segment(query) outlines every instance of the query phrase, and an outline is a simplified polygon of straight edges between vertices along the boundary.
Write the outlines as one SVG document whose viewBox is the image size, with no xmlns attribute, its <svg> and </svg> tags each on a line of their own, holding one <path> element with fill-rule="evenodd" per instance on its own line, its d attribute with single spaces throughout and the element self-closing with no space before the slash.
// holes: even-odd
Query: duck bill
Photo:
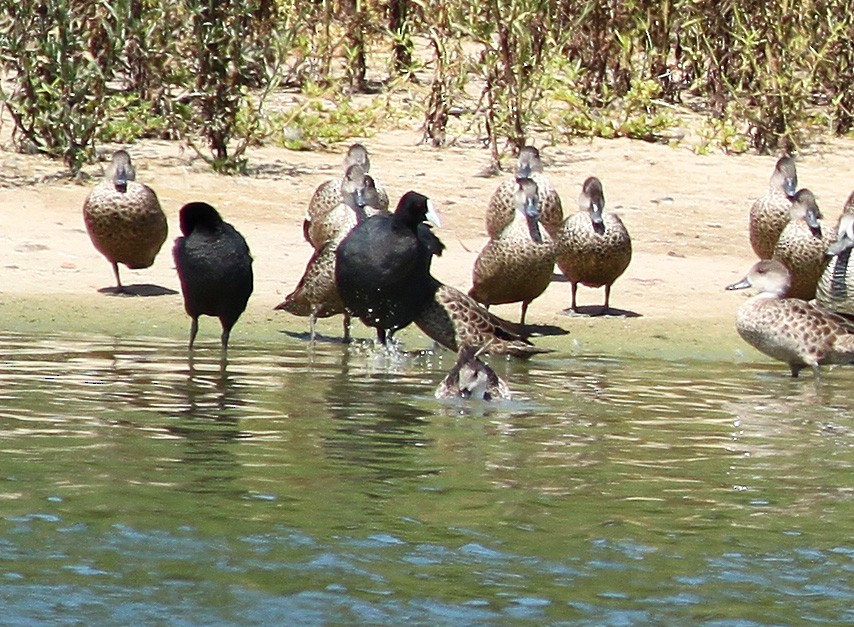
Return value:
<svg viewBox="0 0 854 627">
<path fill-rule="evenodd" d="M 821 226 L 819 222 L 817 213 L 813 210 L 809 209 L 806 213 L 805 220 L 811 231 L 814 236 L 818 237 L 822 236 Z"/>
<path fill-rule="evenodd" d="M 739 281 L 730 285 L 726 286 L 725 290 L 737 290 L 746 289 L 752 286 L 746 277 Z"/>
<path fill-rule="evenodd" d="M 786 196 L 791 199 L 795 196 L 797 189 L 797 178 L 788 177 L 784 179 L 784 183 L 783 185 Z"/>
<path fill-rule="evenodd" d="M 597 203 L 593 203 L 591 207 L 592 212 L 591 215 L 592 224 L 595 231 L 600 234 L 604 233 L 605 229 L 603 214 L 603 207 Z"/>
</svg>

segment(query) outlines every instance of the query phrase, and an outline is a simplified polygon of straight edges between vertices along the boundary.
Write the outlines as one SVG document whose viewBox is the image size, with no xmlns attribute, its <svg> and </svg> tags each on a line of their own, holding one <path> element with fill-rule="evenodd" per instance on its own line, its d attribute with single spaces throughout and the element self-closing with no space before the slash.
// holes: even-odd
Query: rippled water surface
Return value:
<svg viewBox="0 0 854 627">
<path fill-rule="evenodd" d="M 591 625 L 648 623 L 733 625 L 854 622 L 854 398 L 854 368 L 833 370 L 816 386 L 809 375 L 794 381 L 780 364 L 744 365 L 544 356 L 529 362 L 492 360 L 516 394 L 512 401 L 496 405 L 459 405 L 433 400 L 433 389 L 453 362 L 452 356 L 387 355 L 366 347 L 321 343 L 312 352 L 293 338 L 271 346 L 234 346 L 226 372 L 220 372 L 215 345 L 203 345 L 192 370 L 178 341 L 83 336 L 0 336 L 0 604 L 3 624 L 213 624 L 419 623 L 433 624 L 562 622 Z"/>
</svg>

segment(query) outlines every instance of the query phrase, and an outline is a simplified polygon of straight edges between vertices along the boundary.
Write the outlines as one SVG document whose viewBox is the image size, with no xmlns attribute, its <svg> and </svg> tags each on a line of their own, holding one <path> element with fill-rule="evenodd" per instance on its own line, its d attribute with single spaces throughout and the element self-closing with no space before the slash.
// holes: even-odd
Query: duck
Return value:
<svg viewBox="0 0 854 627">
<path fill-rule="evenodd" d="M 541 223 L 549 235 L 554 238 L 564 219 L 560 196 L 545 174 L 539 150 L 533 146 L 524 146 L 520 150 L 517 160 L 517 168 L 514 178 L 502 182 L 491 196 L 486 214 L 486 228 L 489 238 L 497 238 L 514 219 L 515 205 L 516 180 L 520 178 L 529 178 L 537 184 L 538 205 L 541 213 Z"/>
<path fill-rule="evenodd" d="M 597 177 L 591 176 L 584 181 L 579 199 L 579 211 L 565 219 L 556 237 L 557 265 L 571 284 L 571 313 L 578 313 L 577 302 L 577 289 L 579 283 L 589 287 L 605 287 L 605 297 L 601 314 L 610 314 L 610 294 L 612 285 L 624 272 L 630 264 L 632 256 L 632 243 L 628 231 L 619 217 L 612 213 L 604 213 L 605 201 L 602 183 Z"/>
<path fill-rule="evenodd" d="M 852 249 L 854 249 L 854 192 L 851 193 L 846 203 L 838 223 L 836 241 L 832 243 L 826 252 L 829 258 L 824 270 L 819 280 L 816 292 L 816 300 L 821 306 L 838 314 L 847 316 L 854 317 L 854 268 L 851 264 Z"/>
<path fill-rule="evenodd" d="M 204 202 L 190 202 L 181 208 L 179 214 L 180 228 L 183 235 L 175 240 L 173 256 L 180 282 L 186 312 L 191 318 L 189 348 L 191 355 L 198 330 L 198 319 L 202 314 L 219 318 L 222 327 L 221 342 L 223 360 L 227 354 L 229 338 L 232 328 L 245 310 L 253 288 L 252 259 L 248 245 L 242 235 L 230 224 L 225 222 L 214 207 Z"/>
<path fill-rule="evenodd" d="M 738 290 L 752 287 L 758 292 L 739 307 L 736 319 L 736 327 L 739 334 L 746 342 L 766 355 L 789 365 L 792 377 L 797 377 L 802 369 L 810 367 L 817 379 L 820 374 L 820 366 L 830 364 L 846 364 L 854 362 L 854 332 L 844 319 L 802 299 L 785 297 L 790 287 L 790 272 L 783 263 L 773 259 L 759 261 L 751 267 L 746 276 L 740 281 L 728 286 L 727 290 Z"/>
<path fill-rule="evenodd" d="M 783 156 L 776 162 L 766 194 L 755 201 L 749 212 L 749 235 L 750 243 L 756 255 L 761 259 L 768 259 L 772 257 L 777 240 L 789 221 L 790 209 L 792 201 L 797 189 L 797 173 L 794 159 L 789 156 Z"/>
<path fill-rule="evenodd" d="M 822 220 L 822 216 L 813 193 L 805 187 L 796 193 L 791 204 L 789 222 L 781 232 L 771 258 L 781 262 L 788 268 L 791 275 L 791 284 L 788 297 L 809 300 L 815 297 L 818 283 L 827 261 L 826 253 L 829 246 L 833 244 L 833 236 L 830 230 L 826 228 Z"/>
<path fill-rule="evenodd" d="M 328 241 L 339 240 L 354 227 L 359 219 L 381 212 L 387 213 L 387 210 L 378 208 L 382 205 L 374 179 L 366 173 L 362 165 L 355 164 L 348 167 L 340 186 L 338 204 L 322 213 L 318 213 L 311 219 L 306 219 L 303 223 L 305 239 L 317 250 L 324 246 Z"/>
<path fill-rule="evenodd" d="M 340 296 L 335 279 L 335 266 L 337 245 L 337 241 L 330 241 L 313 253 L 300 280 L 294 290 L 278 305 L 273 309 L 284 311 L 300 317 L 309 317 L 310 335 L 309 343 L 313 346 L 316 336 L 316 319 L 329 317 L 340 314 L 344 314 L 342 342 L 346 343 L 350 342 L 351 319 Z"/>
<path fill-rule="evenodd" d="M 440 228 L 441 221 L 430 199 L 416 191 L 409 191 L 402 196 L 393 214 L 378 214 L 367 218 L 350 231 L 336 247 L 335 281 L 346 311 L 352 316 L 360 318 L 365 325 L 376 328 L 378 341 L 385 346 L 396 331 L 409 325 L 430 300 L 430 267 L 433 255 L 440 255 L 445 246 L 432 232 L 428 223 Z"/>
<path fill-rule="evenodd" d="M 318 186 L 310 200 L 308 209 L 303 224 L 303 232 L 306 240 L 317 250 L 328 240 L 321 236 L 326 233 L 321 229 L 312 228 L 312 222 L 323 218 L 327 213 L 336 209 L 341 203 L 342 190 L 346 185 L 351 166 L 357 166 L 363 174 L 369 175 L 371 166 L 370 157 L 367 149 L 362 143 L 354 143 L 348 149 L 344 162 L 344 177 L 328 180 Z M 370 181 L 376 195 L 369 205 L 377 211 L 382 212 L 389 212 L 389 198 L 384 188 L 375 178 L 371 177 Z"/>
<path fill-rule="evenodd" d="M 527 359 L 535 355 L 553 352 L 552 349 L 535 346 L 528 338 L 528 332 L 524 326 L 513 323 L 491 313 L 475 300 L 457 288 L 445 284 L 432 277 L 429 289 L 431 297 L 414 321 L 420 330 L 437 343 L 452 351 L 457 352 L 465 345 L 486 347 L 483 349 L 490 354 L 507 355 L 523 359 Z"/>
<path fill-rule="evenodd" d="M 437 388 L 434 394 L 437 399 L 462 399 L 483 401 L 506 400 L 511 398 L 510 390 L 507 385 L 492 368 L 480 359 L 483 349 L 468 345 L 463 345 L 459 350 L 457 359 L 455 364 Z"/>
<path fill-rule="evenodd" d="M 473 285 L 468 295 L 485 305 L 521 302 L 521 324 L 525 323 L 526 312 L 531 302 L 545 291 L 551 281 L 555 260 L 555 248 L 550 236 L 541 234 L 539 222 L 540 215 L 536 182 L 529 178 L 519 178 L 516 183 L 514 195 L 515 214 L 511 223 L 496 237 L 491 239 L 477 257 L 473 269 Z"/>
<path fill-rule="evenodd" d="M 120 263 L 131 269 L 143 269 L 151 266 L 167 237 L 168 231 L 167 219 L 156 194 L 149 186 L 136 181 L 136 173 L 129 154 L 124 150 L 116 150 L 113 155 L 105 178 L 91 190 L 84 202 L 83 209 L 84 223 L 94 247 L 112 264 L 118 292 L 125 292 L 118 269 Z"/>
</svg>

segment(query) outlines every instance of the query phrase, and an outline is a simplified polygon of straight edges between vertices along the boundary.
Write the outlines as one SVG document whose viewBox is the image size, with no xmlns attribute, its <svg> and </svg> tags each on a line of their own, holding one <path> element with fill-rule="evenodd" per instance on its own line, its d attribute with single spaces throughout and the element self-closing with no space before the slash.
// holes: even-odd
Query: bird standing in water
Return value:
<svg viewBox="0 0 854 627">
<path fill-rule="evenodd" d="M 844 319 L 801 299 L 785 297 L 790 285 L 789 271 L 781 262 L 774 260 L 764 260 L 755 264 L 742 280 L 727 287 L 728 291 L 752 287 L 759 292 L 739 307 L 736 322 L 737 331 L 744 340 L 766 355 L 789 364 L 793 378 L 805 367 L 811 367 L 817 379 L 819 375 L 819 366 L 826 364 L 845 364 L 854 362 L 854 331 Z"/>
<path fill-rule="evenodd" d="M 198 330 L 198 319 L 202 314 L 219 318 L 222 328 L 221 342 L 223 360 L 227 355 L 228 342 L 231 330 L 245 309 L 253 288 L 252 260 L 248 246 L 241 234 L 228 223 L 224 221 L 214 207 L 204 202 L 193 202 L 183 206 L 180 211 L 180 225 L 183 236 L 176 239 L 173 254 L 181 285 L 186 312 L 192 318 L 189 345 L 191 353 Z"/>
<path fill-rule="evenodd" d="M 398 330 L 410 324 L 424 308 L 432 296 L 430 267 L 433 255 L 441 254 L 444 246 L 430 229 L 425 220 L 436 226 L 441 224 L 431 201 L 424 195 L 410 190 L 401 198 L 393 214 L 377 214 L 361 222 L 340 242 L 336 251 L 335 279 L 338 290 L 345 307 L 350 314 L 360 318 L 366 325 L 376 328 L 379 341 L 383 344 Z"/>
</svg>

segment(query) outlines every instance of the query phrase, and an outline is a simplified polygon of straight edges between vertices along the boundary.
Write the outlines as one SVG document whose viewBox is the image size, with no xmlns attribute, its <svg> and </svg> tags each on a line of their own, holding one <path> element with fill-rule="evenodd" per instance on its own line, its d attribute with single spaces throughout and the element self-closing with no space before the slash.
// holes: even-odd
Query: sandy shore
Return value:
<svg viewBox="0 0 854 627">
<path fill-rule="evenodd" d="M 165 336 L 184 342 L 188 328 L 171 253 L 180 205 L 197 199 L 210 202 L 245 235 L 255 258 L 256 288 L 246 313 L 233 332 L 232 345 L 237 350 L 242 341 L 302 342 L 283 332 L 307 331 L 307 320 L 271 310 L 294 288 L 312 251 L 302 238 L 301 222 L 315 186 L 339 174 L 346 145 L 335 152 L 294 152 L 270 147 L 251 151 L 252 175 L 240 177 L 218 176 L 174 142 L 145 142 L 127 147 L 137 165 L 138 179 L 155 189 L 169 218 L 170 235 L 153 266 L 143 271 L 121 270 L 125 284 L 158 286 L 177 293 L 135 297 L 115 296 L 99 290 L 113 286 L 112 266 L 92 247 L 82 221 L 82 204 L 91 187 L 103 174 L 103 164 L 88 167 L 79 183 L 61 177 L 61 164 L 36 156 L 0 151 L 0 216 L 0 320 L 7 332 L 78 332 Z M 752 201 L 766 191 L 775 156 L 696 155 L 687 148 L 622 140 L 600 140 L 542 149 L 548 175 L 562 197 L 565 212 L 575 210 L 582 181 L 593 174 L 603 181 L 608 211 L 618 212 L 632 235 L 634 254 L 630 267 L 612 288 L 612 305 L 634 315 L 622 317 L 577 317 L 564 315 L 570 296 L 570 284 L 556 280 L 529 308 L 529 323 L 563 326 L 569 335 L 536 339 L 537 344 L 576 354 L 634 354 L 651 356 L 765 360 L 738 339 L 733 324 L 735 310 L 746 294 L 725 292 L 722 287 L 740 278 L 754 261 L 747 234 L 747 214 Z M 411 188 L 433 197 L 445 222 L 439 233 L 448 251 L 433 264 L 435 276 L 466 291 L 471 285 L 471 266 L 486 240 L 483 217 L 487 201 L 501 179 L 478 177 L 490 162 L 488 152 L 476 146 L 435 149 L 418 145 L 418 131 L 395 131 L 363 140 L 372 155 L 372 173 L 385 185 L 393 201 Z M 826 218 L 835 222 L 852 187 L 848 175 L 854 154 L 854 141 L 837 139 L 814 147 L 798 160 L 799 184 L 813 190 Z M 595 310 L 602 304 L 603 291 L 580 287 L 579 305 Z M 414 328 L 400 335 L 408 348 L 428 347 L 431 343 Z M 203 320 L 200 339 L 214 343 L 220 332 L 216 320 Z M 340 317 L 320 322 L 321 334 L 340 335 Z M 518 320 L 519 305 L 494 307 L 500 315 Z M 373 333 L 357 323 L 355 336 L 371 337 Z"/>
</svg>

